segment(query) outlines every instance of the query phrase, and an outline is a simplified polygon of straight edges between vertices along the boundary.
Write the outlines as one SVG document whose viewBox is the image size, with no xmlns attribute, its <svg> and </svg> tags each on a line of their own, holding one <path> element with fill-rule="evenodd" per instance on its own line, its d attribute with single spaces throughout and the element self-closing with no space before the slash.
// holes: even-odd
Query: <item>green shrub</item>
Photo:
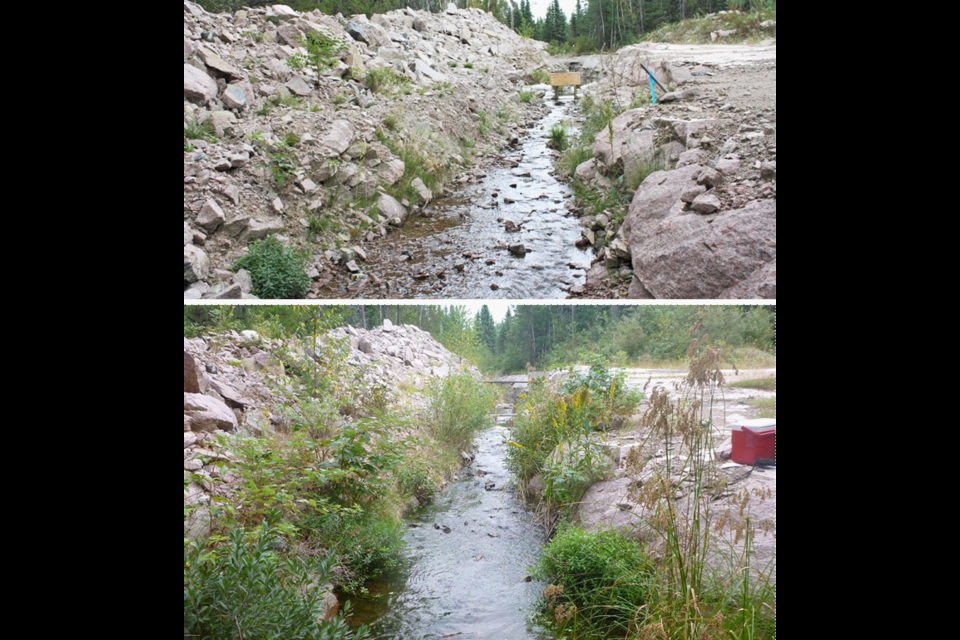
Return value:
<svg viewBox="0 0 960 640">
<path fill-rule="evenodd" d="M 299 38 L 300 45 L 308 51 L 308 55 L 298 53 L 288 59 L 288 65 L 295 69 L 301 69 L 309 65 L 313 65 L 319 74 L 334 65 L 338 54 L 347 48 L 346 44 L 338 39 L 321 31 L 311 31 L 304 37 Z"/>
<path fill-rule="evenodd" d="M 533 100 L 534 96 L 533 92 L 524 91 L 520 93 L 520 101 L 523 103 L 529 103 Z"/>
<path fill-rule="evenodd" d="M 590 627 L 625 632 L 636 618 L 643 619 L 642 609 L 647 599 L 653 566 L 649 559 L 640 551 L 636 543 L 621 537 L 616 531 L 586 532 L 573 527 L 560 532 L 547 546 L 535 570 L 536 578 L 550 582 L 556 586 L 548 591 L 548 602 L 559 622 L 564 619 L 559 626 L 567 626 L 567 621 L 573 619 L 579 628 Z"/>
<path fill-rule="evenodd" d="M 340 616 L 323 623 L 323 591 L 315 587 L 329 582 L 333 567 L 332 563 L 326 560 L 309 564 L 296 557 L 282 557 L 276 549 L 283 546 L 273 529 L 265 523 L 258 533 L 248 537 L 245 529 L 238 528 L 231 532 L 228 543 L 218 548 L 209 548 L 204 540 L 191 543 L 184 548 L 184 637 L 192 636 L 212 640 L 241 640 L 245 638 L 280 640 L 361 640 L 371 637 L 365 627 L 353 631 Z"/>
<path fill-rule="evenodd" d="M 464 373 L 452 375 L 440 382 L 434 383 L 428 391 L 430 399 L 429 416 L 430 420 L 428 431 L 434 439 L 453 448 L 462 450 L 469 447 L 476 433 L 492 424 L 491 418 L 496 402 L 496 392 L 492 387 Z"/>
<path fill-rule="evenodd" d="M 251 245 L 249 254 L 238 259 L 235 264 L 235 270 L 246 269 L 251 275 L 255 295 L 264 299 L 303 299 L 310 287 L 310 279 L 306 272 L 305 257 L 292 248 L 285 248 L 274 237 Z"/>
<path fill-rule="evenodd" d="M 398 519 L 373 512 L 345 511 L 305 518 L 300 524 L 307 537 L 307 543 L 310 547 L 332 551 L 344 574 L 339 583 L 345 591 L 354 592 L 361 590 L 364 582 L 384 576 L 399 567 L 401 550 L 404 544 L 402 523 Z"/>
<path fill-rule="evenodd" d="M 190 140 L 209 140 L 213 137 L 215 132 L 212 124 L 209 119 L 201 123 L 195 120 L 190 123 L 184 123 L 184 137 Z"/>
</svg>

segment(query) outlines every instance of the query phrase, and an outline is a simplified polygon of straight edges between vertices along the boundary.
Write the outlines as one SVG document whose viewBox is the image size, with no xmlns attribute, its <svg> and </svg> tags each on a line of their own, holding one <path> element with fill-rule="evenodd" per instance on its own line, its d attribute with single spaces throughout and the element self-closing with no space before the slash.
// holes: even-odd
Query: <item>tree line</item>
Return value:
<svg viewBox="0 0 960 640">
<path fill-rule="evenodd" d="M 655 306 L 563 305 L 510 307 L 505 318 L 497 323 L 486 305 L 475 315 L 462 306 L 413 305 L 379 305 L 325 306 L 184 306 L 184 336 L 191 337 L 217 331 L 255 329 L 280 337 L 315 332 L 318 324 L 326 328 L 349 325 L 362 329 L 375 329 L 388 320 L 395 324 L 417 326 L 453 352 L 479 366 L 486 373 L 524 372 L 528 366 L 544 369 L 598 360 L 627 364 L 639 361 L 676 361 L 685 358 L 692 343 L 722 346 L 732 358 L 737 349 L 749 348 L 776 354 L 776 307 L 739 306 Z"/>
</svg>

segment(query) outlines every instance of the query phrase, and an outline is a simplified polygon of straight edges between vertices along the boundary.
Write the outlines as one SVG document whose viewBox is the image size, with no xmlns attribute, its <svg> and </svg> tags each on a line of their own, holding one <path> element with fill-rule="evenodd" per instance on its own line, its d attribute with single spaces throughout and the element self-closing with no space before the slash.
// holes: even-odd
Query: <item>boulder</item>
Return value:
<svg viewBox="0 0 960 640">
<path fill-rule="evenodd" d="M 195 55 L 197 51 L 197 47 L 192 41 L 188 39 L 184 35 L 184 53 L 183 62 L 186 62 Z"/>
<path fill-rule="evenodd" d="M 201 394 L 205 392 L 207 387 L 206 379 L 202 371 L 198 366 L 194 357 L 185 350 L 184 353 L 184 393 Z"/>
<path fill-rule="evenodd" d="M 387 194 L 381 194 L 381 199 L 377 202 L 382 216 L 384 216 L 389 220 L 399 219 L 401 222 L 406 220 L 409 213 L 407 209 L 401 203 L 391 196 Z"/>
<path fill-rule="evenodd" d="M 243 88 L 237 85 L 229 85 L 224 91 L 222 98 L 224 104 L 228 109 L 241 110 L 247 106 L 247 98 Z"/>
<path fill-rule="evenodd" d="M 396 184 L 403 177 L 406 168 L 404 162 L 398 159 L 394 159 L 389 162 L 380 165 L 377 169 L 377 173 L 381 180 L 388 185 Z"/>
<path fill-rule="evenodd" d="M 711 191 L 699 196 L 695 198 L 692 204 L 692 209 L 699 214 L 706 215 L 712 214 L 716 212 L 721 208 L 722 204 L 719 198 Z"/>
<path fill-rule="evenodd" d="M 206 201 L 196 220 L 196 224 L 207 232 L 212 234 L 223 225 L 226 219 L 224 212 L 215 199 L 211 198 Z"/>
<path fill-rule="evenodd" d="M 224 402 L 208 396 L 184 392 L 184 414 L 189 416 L 191 420 L 191 427 L 194 432 L 200 431 L 211 432 L 219 430 L 224 431 L 232 431 L 238 427 L 236 415 Z"/>
<path fill-rule="evenodd" d="M 184 285 L 186 286 L 193 283 L 205 280 L 209 277 L 210 263 L 209 259 L 205 252 L 199 248 L 193 245 L 186 245 L 184 248 Z"/>
<path fill-rule="evenodd" d="M 661 299 L 714 299 L 746 289 L 775 295 L 776 227 L 776 200 L 753 201 L 742 209 L 724 212 L 711 220 L 695 215 L 681 215 L 674 207 L 670 207 L 668 218 L 653 226 L 654 231 L 645 238 L 637 234 L 638 230 L 651 229 L 650 223 L 634 225 L 631 240 L 635 277 L 652 296 Z"/>
<path fill-rule="evenodd" d="M 282 85 L 293 94 L 301 97 L 305 97 L 311 94 L 313 90 L 313 85 L 309 83 L 302 77 L 298 76 L 292 80 Z"/>
<path fill-rule="evenodd" d="M 346 152 L 356 137 L 356 131 L 352 123 L 344 120 L 338 120 L 333 123 L 323 137 L 318 140 L 317 145 L 329 151 L 328 155 L 334 156 L 338 156 Z"/>
<path fill-rule="evenodd" d="M 188 64 L 183 64 L 184 93 L 184 98 L 190 101 L 202 103 L 208 102 L 217 97 L 218 89 L 216 82 L 207 74 Z"/>
<path fill-rule="evenodd" d="M 201 47 L 197 54 L 200 59 L 204 64 L 212 73 L 215 77 L 223 77 L 230 81 L 241 79 L 243 75 L 235 68 L 227 63 L 214 53 L 207 48 Z"/>
</svg>

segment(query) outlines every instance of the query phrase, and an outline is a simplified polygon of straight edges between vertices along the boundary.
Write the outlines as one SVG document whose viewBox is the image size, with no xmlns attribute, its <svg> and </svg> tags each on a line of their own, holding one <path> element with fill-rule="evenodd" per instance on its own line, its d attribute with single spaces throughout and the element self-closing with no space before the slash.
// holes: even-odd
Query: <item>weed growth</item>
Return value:
<svg viewBox="0 0 960 640">
<path fill-rule="evenodd" d="M 250 248 L 249 254 L 238 259 L 235 264 L 235 269 L 245 269 L 250 273 L 253 283 L 254 293 L 261 299 L 303 299 L 309 289 L 310 281 L 305 269 L 306 257 L 292 248 L 287 248 L 274 238 L 269 238 L 263 241 L 254 243 Z"/>
</svg>

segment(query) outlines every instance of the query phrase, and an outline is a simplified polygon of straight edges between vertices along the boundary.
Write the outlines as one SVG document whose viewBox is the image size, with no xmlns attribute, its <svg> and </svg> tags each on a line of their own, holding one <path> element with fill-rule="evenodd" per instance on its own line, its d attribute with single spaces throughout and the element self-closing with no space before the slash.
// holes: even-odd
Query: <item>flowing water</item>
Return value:
<svg viewBox="0 0 960 640">
<path fill-rule="evenodd" d="M 450 198 L 433 202 L 428 211 L 430 218 L 414 218 L 368 253 L 368 262 L 362 265 L 368 277 L 349 284 L 344 280 L 331 281 L 323 290 L 324 297 L 350 298 L 381 293 L 397 298 L 522 299 L 565 299 L 570 288 L 583 284 L 593 257 L 592 251 L 576 249 L 575 244 L 582 236 L 578 219 L 567 211 L 566 204 L 573 197 L 572 188 L 553 177 L 556 153 L 546 147 L 551 128 L 571 115 L 572 97 L 563 97 L 528 135 L 519 149 L 505 151 L 503 165 L 492 168 L 480 182 L 465 187 Z M 509 252 L 509 245 L 522 244 L 528 253 L 522 258 Z M 507 232 L 507 220 L 520 227 L 519 231 Z"/>
<path fill-rule="evenodd" d="M 512 478 L 505 465 L 506 427 L 499 425 L 480 434 L 476 441 L 476 459 L 471 467 L 463 469 L 459 477 L 428 505 L 413 513 L 407 520 L 405 571 L 391 581 L 367 584 L 370 594 L 353 598 L 354 622 L 372 625 L 374 640 L 420 640 L 451 637 L 482 640 L 546 640 L 553 636 L 530 621 L 545 585 L 530 579 L 530 572 L 545 542 L 545 533 L 528 506 L 508 487 Z"/>
</svg>

